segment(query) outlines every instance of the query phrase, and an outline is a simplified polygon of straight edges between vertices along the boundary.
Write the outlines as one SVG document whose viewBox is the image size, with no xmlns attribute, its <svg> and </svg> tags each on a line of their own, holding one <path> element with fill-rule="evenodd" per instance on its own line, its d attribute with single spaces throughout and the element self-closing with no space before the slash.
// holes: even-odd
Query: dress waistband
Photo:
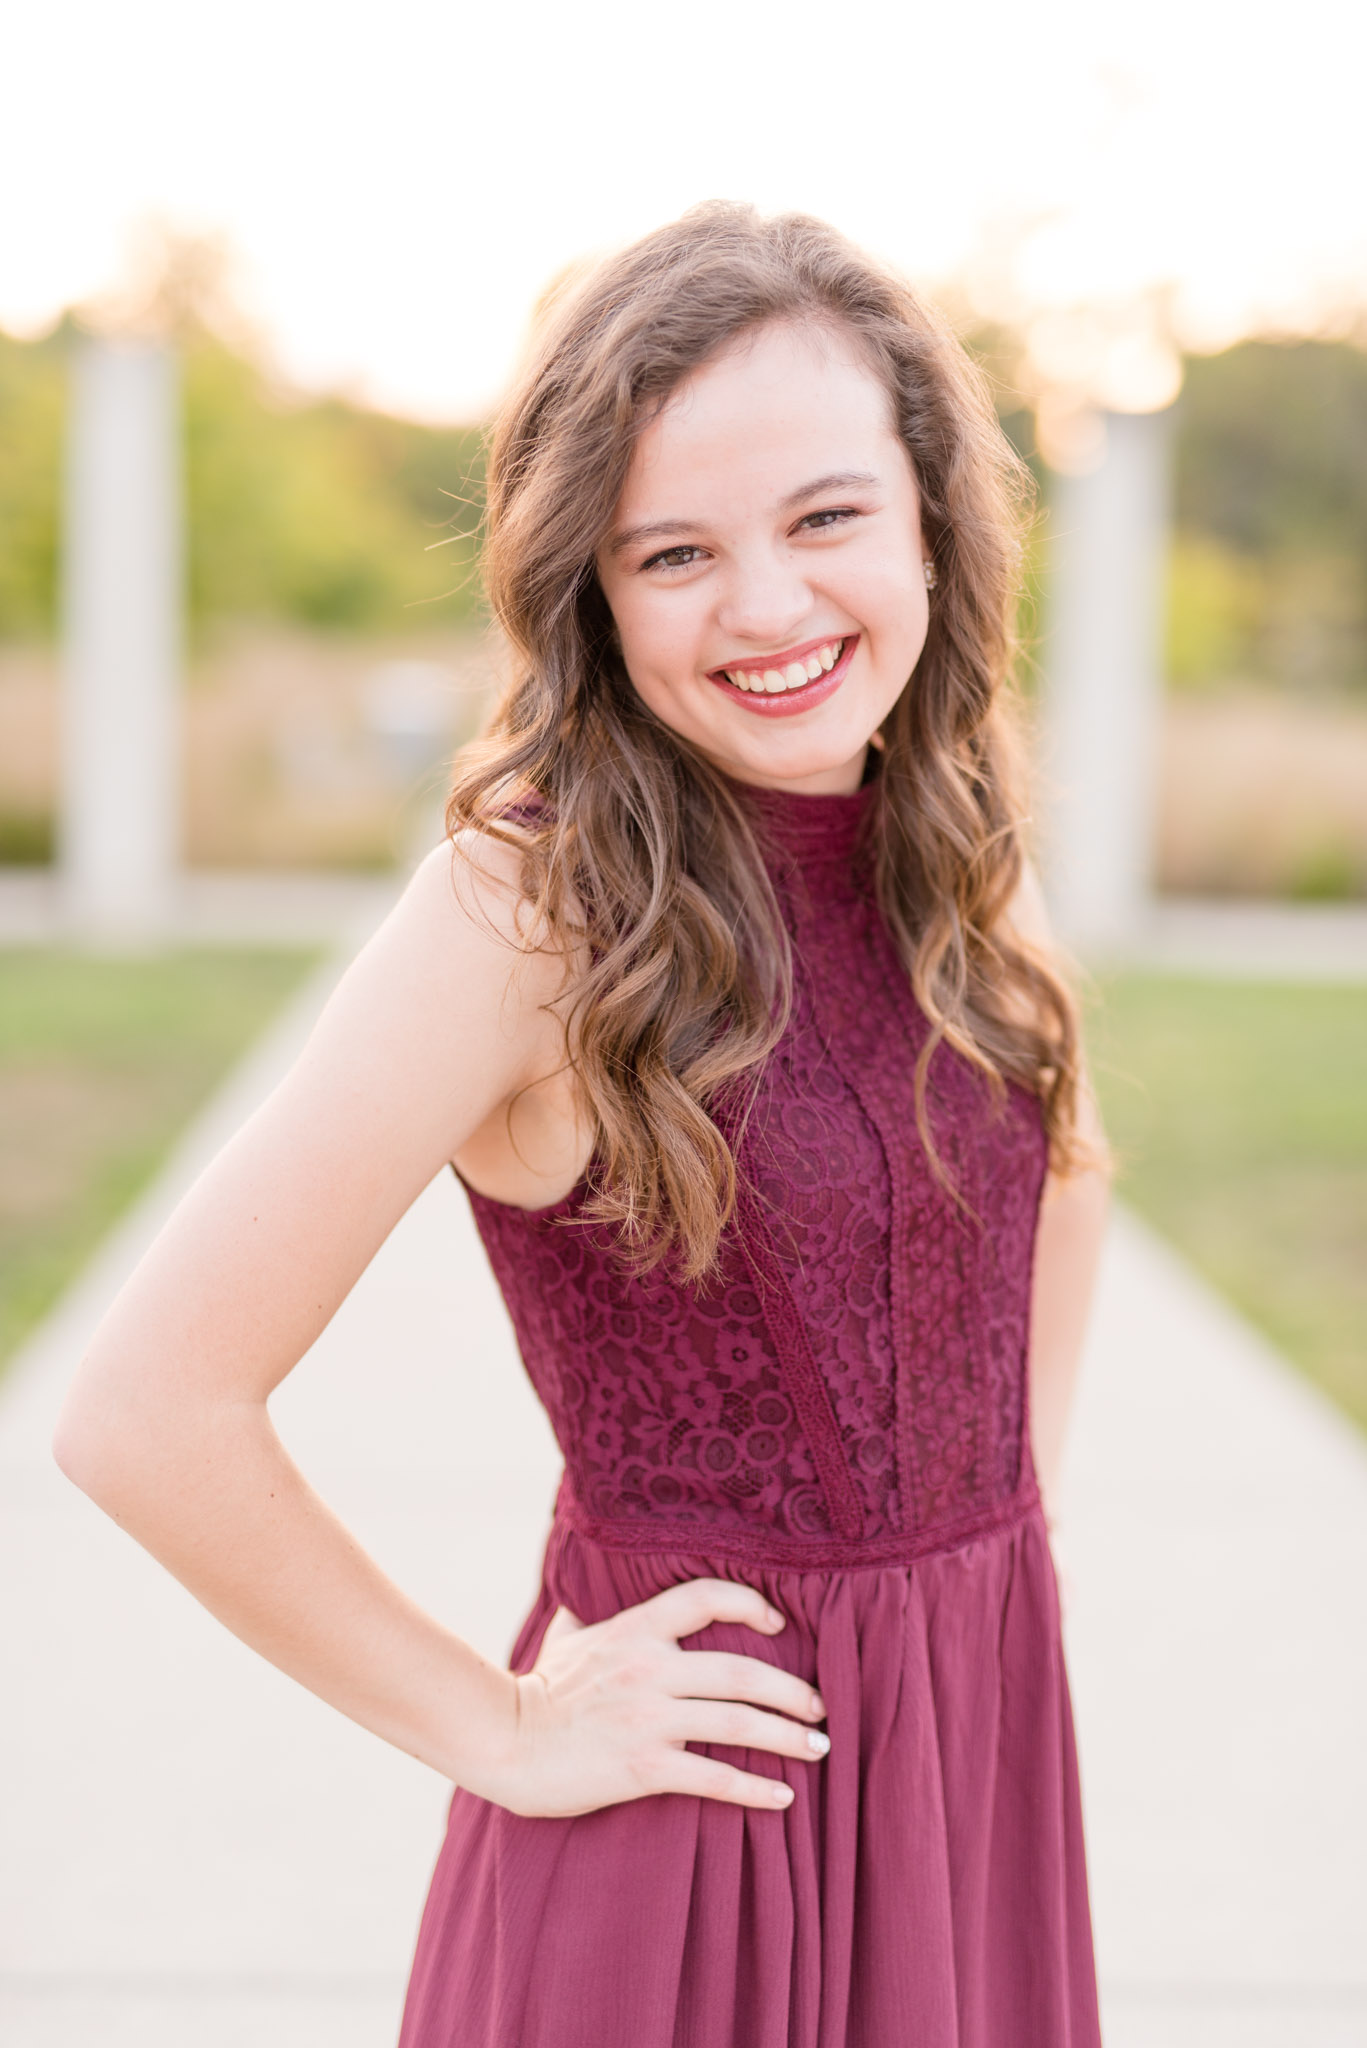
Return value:
<svg viewBox="0 0 1367 2048">
<path fill-rule="evenodd" d="M 599 1546 L 620 1551 L 701 1559 L 716 1558 L 787 1570 L 834 1571 L 893 1565 L 955 1549 L 978 1537 L 1009 1528 L 1025 1519 L 1041 1505 L 1038 1485 L 1032 1471 L 1014 1494 L 946 1523 L 854 1541 L 832 1537 L 796 1538 L 770 1528 L 745 1529 L 733 1525 L 685 1523 L 661 1518 L 638 1522 L 592 1516 L 577 1498 L 566 1474 L 557 1497 L 553 1523 Z"/>
</svg>

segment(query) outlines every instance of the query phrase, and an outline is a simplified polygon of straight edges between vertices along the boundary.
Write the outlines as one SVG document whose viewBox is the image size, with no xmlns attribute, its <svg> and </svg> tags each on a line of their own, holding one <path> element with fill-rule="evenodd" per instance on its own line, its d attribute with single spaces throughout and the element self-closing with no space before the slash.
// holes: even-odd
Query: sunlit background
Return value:
<svg viewBox="0 0 1367 2048">
<path fill-rule="evenodd" d="M 537 291 L 565 261 L 647 229 L 700 197 L 723 194 L 821 213 L 925 280 L 955 280 L 981 314 L 1032 323 L 1056 309 L 1112 310 L 1133 320 L 1151 293 L 1156 338 L 1208 350 L 1262 331 L 1341 331 L 1361 314 L 1367 231 L 1362 205 L 1360 89 L 1367 39 L 1361 11 L 1318 0 L 1294 10 L 1221 4 L 908 6 L 730 5 L 482 8 L 408 0 L 389 7 L 244 2 L 222 18 L 183 6 L 134 0 L 116 9 L 53 4 L 8 27 L 10 86 L 0 153 L 6 206 L 0 321 L 14 333 L 43 332 L 64 307 L 117 289 L 137 222 L 158 218 L 227 244 L 238 302 L 290 378 L 432 420 L 479 418 L 498 392 Z M 1060 368 L 1057 346 L 1040 334 L 1045 375 Z"/>
<path fill-rule="evenodd" d="M 401 636 L 419 658 L 442 659 L 478 604 L 464 542 L 436 551 L 459 495 L 478 495 L 478 436 L 549 278 L 709 195 L 820 212 L 922 281 L 992 364 L 1009 428 L 1042 473 L 1088 462 L 1099 408 L 1154 412 L 1178 398 L 1163 665 L 1170 684 L 1155 872 L 1163 888 L 1334 897 L 1367 887 L 1364 550 L 1367 546 L 1367 242 L 1357 98 L 1367 38 L 1363 14 L 1317 0 L 1295 14 L 1235 6 L 721 7 L 270 7 L 248 0 L 226 25 L 172 4 L 34 9 L 9 29 L 10 94 L 0 138 L 0 357 L 5 461 L 0 476 L 0 856 L 37 859 L 52 842 L 53 743 L 41 648 L 54 631 L 65 350 L 73 320 L 105 332 L 171 325 L 181 341 L 188 529 L 187 855 L 193 863 L 375 862 L 390 851 L 383 742 L 346 731 L 387 715 L 363 690 L 380 651 L 342 658 L 336 634 Z M 321 629 L 330 642 L 291 652 L 288 693 L 266 638 Z"/>
<path fill-rule="evenodd" d="M 1367 16 L 1316 0 L 1295 13 L 1227 5 L 641 8 L 241 5 L 230 18 L 137 1 L 31 10 L 8 30 L 10 90 L 0 144 L 0 688 L 0 861 L 9 862 L 13 916 L 46 915 L 34 895 L 90 807 L 62 734 L 59 646 L 73 362 L 80 335 L 159 337 L 171 344 L 181 598 L 167 858 L 193 876 L 294 876 L 267 922 L 307 933 L 332 879 L 399 868 L 431 833 L 444 750 L 477 722 L 496 660 L 483 633 L 475 543 L 485 422 L 549 279 L 708 195 L 818 211 L 902 267 L 946 306 L 995 379 L 1004 424 L 1035 467 L 1046 512 L 1033 546 L 1024 681 L 1038 708 L 1042 822 L 1086 784 L 1103 823 L 1077 806 L 1053 878 L 1066 923 L 1068 879 L 1089 878 L 1110 900 L 1071 907 L 1116 947 L 1152 900 L 1349 904 L 1367 895 L 1367 234 L 1358 101 Z M 1364 1417 L 1360 1295 L 1325 1372 Z M 1103 500 L 1140 524 L 1066 581 L 1068 536 L 1103 530 Z M 1106 485 L 1107 424 L 1147 436 Z M 1272 1318 L 1301 1354 L 1317 1310 L 1301 1303 Z M 1319 1295 L 1323 1228 L 1302 1272 L 1290 1291 Z M 111 787 L 107 749 L 88 719 L 95 787 Z M 1119 1123 L 1162 1113 L 1117 1090 Z M 1114 702 L 1086 679 L 1114 667 Z"/>
<path fill-rule="evenodd" d="M 445 760 L 480 721 L 500 659 L 482 614 L 477 543 L 485 425 L 550 280 L 709 196 L 819 213 L 904 270 L 946 309 L 993 379 L 1001 418 L 1041 488 L 1022 610 L 1039 850 L 1060 925 L 1083 961 L 1091 1055 L 1122 1168 L 1120 1192 L 1359 1429 L 1367 1426 L 1367 202 L 1362 143 L 1367 11 L 1324 0 L 1287 8 L 1228 4 L 730 5 L 328 5 L 54 4 L 7 21 L 0 213 L 0 1369 L 49 1312 L 204 1097 L 325 950 L 355 942 L 436 832 Z M 160 650 L 123 697 L 100 665 L 120 630 L 89 593 L 156 554 L 139 644 Z M 90 455 L 100 433 L 137 412 L 146 501 Z"/>
</svg>

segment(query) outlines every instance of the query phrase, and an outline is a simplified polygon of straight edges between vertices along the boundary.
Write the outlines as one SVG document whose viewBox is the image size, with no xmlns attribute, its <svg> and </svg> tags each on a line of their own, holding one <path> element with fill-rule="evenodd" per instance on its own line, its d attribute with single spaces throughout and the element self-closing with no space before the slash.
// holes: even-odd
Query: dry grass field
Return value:
<svg viewBox="0 0 1367 2048">
<path fill-rule="evenodd" d="M 476 727 L 496 678 L 495 656 L 476 634 L 456 632 L 350 639 L 273 629 L 224 635 L 189 661 L 183 707 L 184 845 L 190 866 L 221 868 L 387 868 L 402 854 L 408 813 L 427 785 L 441 780 L 446 754 Z M 58 769 L 59 721 L 56 661 L 49 650 L 0 649 L 0 862 L 48 858 Z"/>
<path fill-rule="evenodd" d="M 1173 696 L 1167 701 L 1161 759 L 1161 805 L 1158 826 L 1160 888 L 1177 893 L 1288 896 L 1305 899 L 1367 896 L 1367 700 L 1302 699 L 1248 689 L 1207 696 Z"/>
<path fill-rule="evenodd" d="M 455 632 L 364 639 L 270 629 L 221 636 L 189 661 L 184 705 L 185 845 L 192 866 L 385 868 L 403 851 L 406 818 L 420 788 L 440 783 L 444 753 L 475 728 L 497 674 L 497 656 L 475 633 Z M 1367 700 L 1291 698 L 1233 685 L 1220 693 L 1170 696 L 1165 707 L 1157 878 L 1166 892 L 1302 897 L 1367 896 Z M 49 650 L 0 649 L 0 862 L 47 858 L 57 766 L 58 718 L 55 658 Z"/>
</svg>

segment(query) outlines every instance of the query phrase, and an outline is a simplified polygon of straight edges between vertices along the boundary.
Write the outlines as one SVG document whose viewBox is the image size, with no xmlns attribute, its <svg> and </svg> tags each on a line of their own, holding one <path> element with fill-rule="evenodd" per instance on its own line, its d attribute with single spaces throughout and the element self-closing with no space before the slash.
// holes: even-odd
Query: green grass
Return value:
<svg viewBox="0 0 1367 2048">
<path fill-rule="evenodd" d="M 1109 1134 L 1120 1156 L 1119 1191 L 1282 1348 L 1285 1354 L 1367 1430 L 1367 988 L 1202 980 L 1168 975 L 1124 974 L 1103 979 L 1087 1027 L 1091 1062 Z"/>
<path fill-rule="evenodd" d="M 1121 1160 L 1120 1191 L 1367 1430 L 1367 988 L 1291 986 L 1128 974 L 1105 979 L 1087 1024 L 1090 1055 L 1110 1135 Z M 103 959 L 39 949 L 0 950 L 0 1367 L 78 1270 L 105 1231 L 148 1180 L 179 1130 L 312 964 L 315 955 L 301 952 L 184 951 L 140 960 Z"/>
<path fill-rule="evenodd" d="M 0 1370 L 85 1261 L 105 1231 L 148 1181 L 187 1119 L 311 966 L 317 955 L 303 951 L 184 950 L 145 958 L 102 958 L 43 948 L 0 949 Z"/>
</svg>

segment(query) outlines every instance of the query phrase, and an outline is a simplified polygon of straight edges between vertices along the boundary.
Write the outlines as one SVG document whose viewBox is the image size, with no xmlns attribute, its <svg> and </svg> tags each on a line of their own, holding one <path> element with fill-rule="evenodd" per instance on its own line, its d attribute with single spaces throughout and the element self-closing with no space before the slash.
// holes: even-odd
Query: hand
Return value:
<svg viewBox="0 0 1367 2048">
<path fill-rule="evenodd" d="M 517 1679 L 517 1726 L 508 1759 L 473 1788 L 520 1815 L 568 1817 L 654 1793 L 675 1792 L 772 1810 L 792 1803 L 791 1786 L 685 1750 L 688 1742 L 767 1750 L 809 1762 L 826 1753 L 830 1741 L 810 1724 L 825 1718 L 825 1705 L 807 1682 L 755 1656 L 680 1649 L 678 1641 L 718 1620 L 740 1624 L 772 1637 L 785 1623 L 755 1588 L 726 1580 L 699 1579 L 673 1587 L 598 1624 L 584 1625 L 562 1607 L 552 1616 L 533 1670 Z"/>
</svg>

